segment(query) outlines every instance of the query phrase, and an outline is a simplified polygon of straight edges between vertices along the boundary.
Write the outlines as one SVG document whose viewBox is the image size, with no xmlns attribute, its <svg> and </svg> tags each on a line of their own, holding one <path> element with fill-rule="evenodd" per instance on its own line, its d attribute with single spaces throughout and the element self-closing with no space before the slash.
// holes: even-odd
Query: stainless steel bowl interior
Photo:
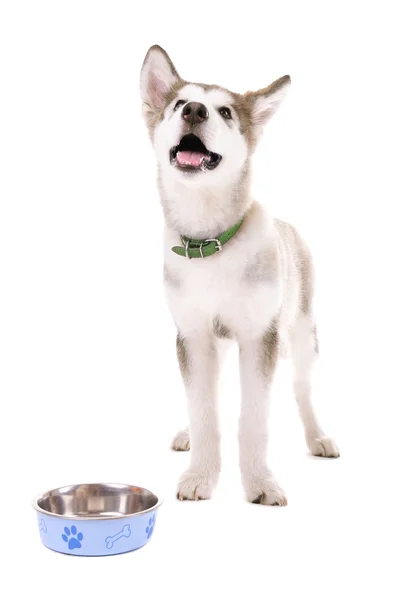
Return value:
<svg viewBox="0 0 400 600">
<path fill-rule="evenodd" d="M 119 484 L 84 484 L 80 485 L 70 486 L 60 488 L 47 492 L 36 499 L 33 506 L 41 512 L 57 515 L 67 518 L 97 519 L 118 518 L 150 511 L 160 504 L 159 498 L 151 492 L 143 488 Z"/>
</svg>

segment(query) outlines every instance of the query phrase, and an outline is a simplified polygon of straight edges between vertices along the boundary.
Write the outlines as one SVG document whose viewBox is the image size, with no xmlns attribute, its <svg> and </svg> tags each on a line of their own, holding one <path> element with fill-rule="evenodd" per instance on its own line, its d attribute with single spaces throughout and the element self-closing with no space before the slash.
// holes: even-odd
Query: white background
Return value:
<svg viewBox="0 0 400 600">
<path fill-rule="evenodd" d="M 9 598 L 188 598 L 263 597 L 276 600 L 298 598 L 399 598 L 399 528 L 398 464 L 399 374 L 399 149 L 398 26 L 394 2 L 190 2 L 12 1 L 1 2 L 0 20 L 1 326 L 1 570 L 0 595 Z M 254 195 L 278 216 L 297 225 L 314 252 L 318 278 L 317 312 L 321 354 L 315 377 L 315 403 L 326 432 L 336 438 L 343 456 L 337 461 L 314 459 L 308 455 L 292 395 L 289 363 L 282 363 L 274 388 L 271 421 L 270 464 L 288 495 L 288 508 L 257 507 L 244 502 L 238 467 L 236 440 L 239 397 L 236 350 L 229 355 L 221 382 L 223 473 L 213 500 L 201 503 L 180 503 L 173 498 L 177 478 L 188 462 L 188 455 L 169 452 L 169 443 L 177 429 L 185 425 L 185 402 L 175 357 L 175 332 L 162 295 L 162 216 L 156 192 L 154 158 L 141 117 L 138 81 L 143 55 L 154 42 L 166 48 L 184 78 L 220 84 L 239 92 L 263 87 L 287 72 L 294 81 L 289 96 L 269 127 L 254 161 Z M 42 548 L 30 499 L 39 492 L 62 485 L 89 481 L 112 481 L 146 485 L 166 496 L 153 540 L 139 552 L 102 559 L 74 559 Z"/>
</svg>

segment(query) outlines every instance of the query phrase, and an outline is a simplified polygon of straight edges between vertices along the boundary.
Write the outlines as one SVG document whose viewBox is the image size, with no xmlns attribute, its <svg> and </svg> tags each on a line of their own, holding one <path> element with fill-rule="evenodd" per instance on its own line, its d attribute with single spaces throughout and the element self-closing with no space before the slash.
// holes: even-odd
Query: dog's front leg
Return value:
<svg viewBox="0 0 400 600">
<path fill-rule="evenodd" d="M 250 502 L 271 505 L 286 505 L 287 501 L 284 492 L 277 483 L 267 465 L 266 461 L 267 439 L 268 441 L 267 429 L 270 389 L 278 358 L 279 344 L 277 323 L 274 319 L 264 334 L 256 339 L 239 341 L 240 367 L 242 394 L 242 403 L 239 426 L 239 440 L 240 462 L 243 483 L 247 498 Z"/>
<path fill-rule="evenodd" d="M 210 498 L 213 489 L 217 481 L 220 470 L 220 437 L 218 423 L 216 402 L 217 392 L 218 364 L 218 357 L 214 341 L 208 332 L 203 335 L 183 336 L 178 334 L 177 341 L 177 352 L 180 367 L 185 386 L 188 403 L 190 434 L 191 455 L 189 467 L 180 478 L 177 493 L 178 500 L 200 500 Z"/>
</svg>

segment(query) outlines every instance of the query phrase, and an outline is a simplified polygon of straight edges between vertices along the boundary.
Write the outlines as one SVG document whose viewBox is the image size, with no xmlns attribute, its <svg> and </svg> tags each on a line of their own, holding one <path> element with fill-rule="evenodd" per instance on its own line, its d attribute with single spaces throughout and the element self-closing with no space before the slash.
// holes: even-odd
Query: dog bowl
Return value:
<svg viewBox="0 0 400 600">
<path fill-rule="evenodd" d="M 156 495 L 144 488 L 120 484 L 101 484 L 84 484 L 59 488 L 45 493 L 34 499 L 33 506 L 37 512 L 40 536 L 44 545 L 57 552 L 82 556 L 99 556 L 119 554 L 134 550 L 146 544 L 151 538 L 154 530 L 157 511 L 162 502 Z"/>
</svg>

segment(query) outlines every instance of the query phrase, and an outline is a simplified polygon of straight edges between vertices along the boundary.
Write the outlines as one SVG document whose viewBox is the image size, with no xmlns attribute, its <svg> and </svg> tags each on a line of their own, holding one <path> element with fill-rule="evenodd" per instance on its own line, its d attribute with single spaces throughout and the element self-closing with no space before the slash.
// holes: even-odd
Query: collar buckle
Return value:
<svg viewBox="0 0 400 600">
<path fill-rule="evenodd" d="M 210 239 L 206 239 L 205 242 L 215 242 L 217 246 L 216 252 L 221 252 L 222 250 L 222 245 L 219 239 L 217 238 L 212 238 Z"/>
</svg>

